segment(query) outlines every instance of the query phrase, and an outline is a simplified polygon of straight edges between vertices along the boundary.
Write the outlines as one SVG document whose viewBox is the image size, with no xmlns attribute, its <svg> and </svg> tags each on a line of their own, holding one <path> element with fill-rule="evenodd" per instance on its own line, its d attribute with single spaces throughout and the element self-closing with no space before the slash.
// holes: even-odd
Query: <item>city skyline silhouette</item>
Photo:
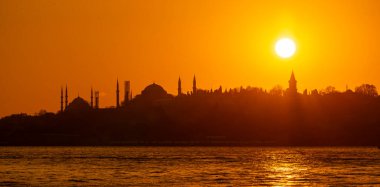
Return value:
<svg viewBox="0 0 380 187">
<path fill-rule="evenodd" d="M 131 87 L 131 81 L 127 80 L 123 81 L 124 85 L 123 93 L 124 93 L 123 100 L 120 94 L 121 94 L 119 82 L 119 77 L 116 80 L 116 92 L 113 94 L 108 94 L 109 97 L 114 97 L 116 100 L 116 104 L 112 105 L 100 105 L 100 92 L 101 88 L 95 89 L 92 85 L 90 88 L 90 94 L 86 93 L 81 95 L 80 92 L 70 91 L 72 89 L 68 89 L 68 84 L 61 86 L 60 99 L 60 106 L 56 110 L 48 111 L 41 107 L 41 109 L 32 113 L 28 113 L 31 115 L 37 115 L 41 112 L 59 112 L 65 111 L 69 104 L 78 98 L 82 101 L 88 103 L 91 108 L 117 108 L 121 106 L 125 106 L 125 101 L 129 102 L 134 99 L 134 96 Z M 346 85 L 345 90 L 338 90 L 335 86 L 329 85 L 321 89 L 305 89 L 301 91 L 297 89 L 297 80 L 295 79 L 294 70 L 292 70 L 288 84 L 288 88 L 278 84 L 269 89 L 249 85 L 247 86 L 241 86 L 233 88 L 224 88 L 221 93 L 227 93 L 233 91 L 237 91 L 241 89 L 259 89 L 266 93 L 275 95 L 286 96 L 290 89 L 293 95 L 295 94 L 310 95 L 322 95 L 334 93 L 356 92 L 377 97 L 378 95 L 377 89 L 375 85 L 364 83 L 355 87 L 352 89 Z M 181 77 L 178 77 L 177 88 L 177 94 L 169 93 L 163 88 L 167 93 L 173 97 L 184 95 L 193 95 L 198 90 L 203 93 L 212 93 L 221 89 L 224 85 L 220 85 L 215 88 L 206 89 L 197 87 L 196 78 L 195 73 L 193 76 L 191 88 L 186 89 L 187 91 L 183 89 Z M 26 112 L 19 111 L 13 114 L 22 114 Z M 148 85 L 157 85 L 154 81 L 153 83 Z M 75 95 L 71 95 L 73 93 L 78 93 Z M 142 93 L 136 93 L 137 96 Z M 72 97 L 69 99 L 69 95 Z M 142 92 L 146 89 L 145 87 Z"/>
<path fill-rule="evenodd" d="M 380 119 L 377 114 L 380 110 L 380 99 L 375 85 L 365 84 L 361 85 L 352 90 L 348 89 L 343 92 L 338 91 L 330 85 L 321 91 L 315 90 L 305 90 L 300 93 L 297 89 L 298 80 L 292 70 L 288 83 L 288 89 L 277 86 L 268 91 L 258 87 L 242 87 L 234 89 L 223 88 L 221 85 L 218 89 L 202 89 L 198 87 L 198 80 L 194 74 L 192 82 L 192 92 L 182 93 L 182 79 L 178 78 L 177 87 L 177 95 L 170 94 L 159 84 L 153 83 L 145 87 L 140 94 L 133 95 L 130 86 L 134 83 L 128 80 L 124 82 L 124 96 L 121 97 L 119 79 L 116 79 L 114 99 L 115 103 L 113 107 L 100 107 L 99 90 L 91 88 L 89 101 L 78 95 L 71 98 L 68 94 L 68 87 L 61 87 L 60 94 L 59 111 L 54 113 L 42 110 L 35 115 L 15 114 L 0 119 L 0 145 L 83 145 L 152 145 L 213 146 L 217 145 L 230 146 L 242 145 L 249 146 L 375 146 L 380 142 L 379 129 L 377 123 Z"/>
</svg>

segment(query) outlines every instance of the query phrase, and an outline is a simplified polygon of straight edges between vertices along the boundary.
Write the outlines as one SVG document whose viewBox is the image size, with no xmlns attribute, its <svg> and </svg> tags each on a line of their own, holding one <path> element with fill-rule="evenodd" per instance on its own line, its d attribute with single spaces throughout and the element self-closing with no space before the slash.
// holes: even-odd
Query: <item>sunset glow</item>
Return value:
<svg viewBox="0 0 380 187">
<path fill-rule="evenodd" d="M 165 3 L 158 1 L 147 2 L 114 0 L 110 1 L 57 0 L 53 2 L 36 0 L 20 1 L 5 0 L 0 2 L 0 62 L 0 88 L 2 92 L 0 99 L 0 116 L 23 112 L 32 114 L 42 109 L 54 112 L 59 111 L 59 89 L 67 84 L 70 100 L 79 94 L 89 101 L 91 86 L 100 92 L 101 107 L 114 106 L 114 85 L 117 78 L 121 81 L 130 80 L 133 93 L 138 94 L 148 85 L 154 82 L 161 85 L 170 93 L 177 93 L 176 81 L 181 75 L 183 92 L 192 91 L 192 78 L 195 73 L 200 88 L 217 89 L 221 84 L 225 89 L 252 86 L 256 86 L 268 90 L 277 84 L 286 87 L 290 70 L 294 69 L 299 81 L 299 90 L 310 89 L 322 89 L 329 85 L 335 86 L 337 90 L 353 89 L 363 83 L 368 83 L 380 86 L 378 44 L 380 40 L 379 11 L 380 1 L 319 1 L 307 2 L 299 0 L 287 1 L 200 1 L 173 1 Z M 291 58 L 284 59 L 278 56 L 275 50 L 275 43 L 282 38 L 290 38 L 295 41 L 297 50 Z M 278 63 L 289 59 L 292 63 Z"/>
<path fill-rule="evenodd" d="M 320 0 L 316 1 L 294 0 L 176 0 L 0 0 L 0 171 L 0 186 L 264 186 L 380 186 L 380 60 L 380 0 Z"/>
</svg>

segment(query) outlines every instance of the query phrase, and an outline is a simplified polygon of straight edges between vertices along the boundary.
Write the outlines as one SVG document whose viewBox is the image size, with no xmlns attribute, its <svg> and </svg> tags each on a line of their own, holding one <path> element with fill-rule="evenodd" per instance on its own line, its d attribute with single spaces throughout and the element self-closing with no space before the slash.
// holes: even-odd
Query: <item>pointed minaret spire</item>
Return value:
<svg viewBox="0 0 380 187">
<path fill-rule="evenodd" d="M 119 84 L 118 79 L 117 77 L 116 90 L 116 106 L 118 109 L 120 105 L 119 102 Z"/>
<path fill-rule="evenodd" d="M 93 89 L 91 86 L 91 97 L 90 104 L 91 108 L 94 108 L 93 101 Z"/>
<path fill-rule="evenodd" d="M 194 74 L 193 81 L 193 94 L 196 94 L 197 90 L 196 82 L 196 78 Z"/>
<path fill-rule="evenodd" d="M 67 109 L 68 105 L 68 90 L 67 85 L 66 83 L 65 94 L 65 111 Z"/>
<path fill-rule="evenodd" d="M 295 77 L 293 69 L 291 75 L 290 80 L 295 80 Z"/>
<path fill-rule="evenodd" d="M 295 78 L 294 72 L 292 69 L 292 73 L 289 81 L 289 94 L 295 95 L 296 93 L 297 95 L 297 82 Z"/>
<path fill-rule="evenodd" d="M 63 112 L 63 88 L 61 85 L 61 89 L 60 100 L 60 112 Z"/>
<path fill-rule="evenodd" d="M 178 85 L 178 96 L 182 95 L 181 81 L 180 77 L 179 76 Z"/>
</svg>

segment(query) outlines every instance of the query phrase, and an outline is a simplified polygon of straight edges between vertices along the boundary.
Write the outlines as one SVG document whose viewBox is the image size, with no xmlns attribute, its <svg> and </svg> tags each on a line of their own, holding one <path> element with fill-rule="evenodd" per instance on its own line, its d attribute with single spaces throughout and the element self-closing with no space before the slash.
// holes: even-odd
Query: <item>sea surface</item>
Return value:
<svg viewBox="0 0 380 187">
<path fill-rule="evenodd" d="M 360 185 L 373 186 L 380 186 L 380 149 L 373 147 L 323 147 L 313 148 L 301 147 L 297 148 L 293 147 L 0 147 L 0 186 L 88 186 L 92 185 L 99 186 L 116 186 L 120 185 L 127 186 L 257 186 L 268 185 L 280 186 L 303 185 L 307 186 L 318 185 L 356 186 Z"/>
</svg>

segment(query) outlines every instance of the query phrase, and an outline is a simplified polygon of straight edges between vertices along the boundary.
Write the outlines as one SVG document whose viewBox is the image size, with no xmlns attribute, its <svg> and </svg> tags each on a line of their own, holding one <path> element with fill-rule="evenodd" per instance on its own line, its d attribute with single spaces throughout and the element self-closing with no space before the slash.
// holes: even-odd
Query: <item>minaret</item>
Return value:
<svg viewBox="0 0 380 187">
<path fill-rule="evenodd" d="M 119 83 L 117 78 L 116 91 L 116 106 L 118 109 L 120 105 L 119 104 Z"/>
<path fill-rule="evenodd" d="M 63 89 L 61 85 L 61 89 L 60 102 L 60 112 L 63 112 Z"/>
<path fill-rule="evenodd" d="M 91 108 L 94 108 L 93 101 L 93 89 L 91 86 L 91 97 L 90 104 Z"/>
<path fill-rule="evenodd" d="M 68 105 L 68 91 L 67 86 L 66 84 L 65 93 L 65 111 L 67 109 Z"/>
<path fill-rule="evenodd" d="M 194 74 L 193 83 L 193 94 L 196 94 L 197 90 L 196 83 L 196 78 Z"/>
<path fill-rule="evenodd" d="M 95 109 L 99 109 L 99 91 L 95 91 Z"/>
<path fill-rule="evenodd" d="M 297 82 L 295 78 L 293 70 L 292 69 L 292 73 L 289 81 L 289 88 L 288 90 L 289 94 L 296 94 L 297 92 Z"/>
<path fill-rule="evenodd" d="M 182 95 L 181 81 L 180 77 L 179 76 L 178 85 L 178 96 Z"/>
</svg>

